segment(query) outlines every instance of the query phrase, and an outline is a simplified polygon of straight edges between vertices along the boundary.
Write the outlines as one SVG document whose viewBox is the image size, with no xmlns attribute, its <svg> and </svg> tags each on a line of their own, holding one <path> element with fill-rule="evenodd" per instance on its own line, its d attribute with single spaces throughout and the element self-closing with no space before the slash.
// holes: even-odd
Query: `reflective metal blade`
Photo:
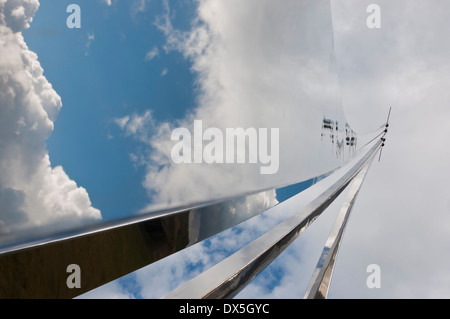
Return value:
<svg viewBox="0 0 450 319">
<path fill-rule="evenodd" d="M 352 183 L 349 187 L 349 191 L 338 215 L 333 225 L 317 265 L 312 276 L 304 297 L 306 299 L 324 299 L 327 297 L 338 250 L 342 241 L 343 235 L 355 201 L 371 163 L 370 161 L 366 165 L 354 179 Z"/>
<path fill-rule="evenodd" d="M 182 285 L 164 297 L 168 299 L 177 299 L 182 298 L 195 299 L 210 298 L 214 299 L 234 297 L 238 293 L 261 271 L 269 264 L 283 251 L 305 230 L 317 219 L 320 215 L 339 195 L 349 184 L 352 180 L 373 157 L 382 145 L 380 140 L 365 153 L 350 164 L 335 173 L 339 177 L 331 176 L 324 180 L 330 179 L 334 182 L 324 191 L 316 197 L 302 209 L 298 204 L 301 194 L 293 197 L 267 211 L 288 210 L 295 214 L 231 256 L 207 270 L 198 276 Z"/>
</svg>

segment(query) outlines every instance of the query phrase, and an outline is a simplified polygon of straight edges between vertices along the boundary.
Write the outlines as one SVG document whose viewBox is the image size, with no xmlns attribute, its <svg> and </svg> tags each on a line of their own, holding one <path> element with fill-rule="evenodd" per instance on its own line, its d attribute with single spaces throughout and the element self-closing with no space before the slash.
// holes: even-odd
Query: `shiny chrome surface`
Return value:
<svg viewBox="0 0 450 319">
<path fill-rule="evenodd" d="M 254 28 L 242 28 L 240 32 L 233 32 L 235 26 L 246 26 L 252 15 L 230 15 L 216 20 L 233 26 L 230 39 L 209 34 L 209 38 L 218 40 L 210 46 L 219 52 L 206 51 L 213 59 L 200 55 L 198 61 L 206 62 L 206 70 L 226 70 L 233 66 L 252 64 L 253 68 L 231 69 L 225 80 L 214 85 L 214 92 L 202 91 L 200 96 L 211 96 L 205 93 L 212 93 L 211 104 L 198 105 L 192 110 L 186 110 L 187 117 L 182 121 L 168 124 L 171 130 L 179 125 L 191 127 L 191 116 L 204 115 L 205 127 L 226 128 L 282 128 L 280 144 L 280 172 L 271 176 L 262 176 L 254 165 L 217 165 L 179 166 L 169 161 L 156 170 L 157 174 L 148 180 L 148 191 L 158 191 L 163 198 L 156 203 L 142 203 L 141 207 L 157 204 L 165 208 L 136 216 L 127 215 L 122 219 L 74 228 L 72 222 L 82 222 L 76 219 L 69 222 L 59 219 L 59 210 L 53 201 L 39 209 L 35 205 L 42 202 L 37 195 L 44 185 L 38 180 L 33 184 L 29 178 L 34 175 L 31 160 L 37 165 L 47 155 L 46 136 L 38 143 L 41 147 L 36 158 L 23 155 L 36 148 L 35 138 L 34 113 L 29 114 L 29 127 L 25 127 L 11 144 L 11 150 L 0 152 L 0 190 L 8 200 L 22 199 L 13 210 L 28 218 L 22 221 L 4 208 L 0 220 L 0 297 L 15 298 L 72 298 L 156 261 L 240 223 L 274 206 L 274 202 L 253 206 L 245 204 L 255 198 L 274 191 L 280 187 L 329 173 L 353 156 L 355 132 L 349 127 L 339 98 L 330 4 L 328 0 L 291 1 L 284 6 L 269 1 L 255 4 L 269 18 L 254 22 Z M 66 287 L 66 269 L 69 264 L 78 264 L 83 272 L 81 289 L 71 290 Z M 169 129 L 167 137 L 151 136 L 151 128 L 143 134 L 161 146 L 154 155 L 169 159 L 172 143 Z M 23 122 L 22 118 L 11 117 L 8 109 L 23 110 L 26 115 L 30 107 L 22 103 L 6 108 L 0 102 L 0 118 L 6 124 Z M 20 60 L 19 68 L 10 70 L 5 64 L 0 65 L 0 75 L 14 82 L 16 74 L 33 75 Z M 271 23 L 271 32 L 262 37 L 258 35 L 266 28 L 260 21 L 272 21 L 273 17 L 282 23 Z M 0 140 L 16 134 L 5 124 L 0 134 Z M 28 89 L 19 85 L 1 96 L 9 97 Z M 94 103 L 105 102 L 105 96 L 96 91 Z M 202 21 L 210 30 L 223 29 L 214 27 L 214 21 Z M 27 48 L 18 47 L 18 51 L 28 56 L 34 54 Z M 116 193 L 102 195 L 111 200 L 114 207 Z M 106 220 L 109 212 L 106 207 L 94 207 L 100 209 Z M 241 41 L 242 32 L 255 41 Z M 44 212 L 49 218 L 42 223 L 38 217 Z M 24 171 L 30 172 L 22 179 L 11 178 L 15 175 L 21 176 Z M 36 80 L 32 77 L 25 81 L 15 81 L 17 85 Z M 235 6 L 232 2 L 221 2 L 220 6 Z M 113 174 L 122 167 L 114 166 L 109 173 Z M 253 53 L 241 60 L 243 51 Z M 170 91 L 179 88 L 174 81 Z M 22 158 L 27 165 L 16 165 Z M 218 52 L 227 53 L 216 60 Z M 9 3 L 20 8 L 20 2 Z M 260 70 L 265 70 L 265 76 L 260 76 Z M 168 178 L 167 172 L 177 173 Z M 89 139 L 95 140 L 95 135 L 89 135 Z M 215 110 L 203 114 L 202 110 Z M 209 78 L 206 73 L 199 78 Z M 185 176 L 181 182 L 177 176 Z M 22 203 L 28 209 L 22 211 Z M 209 4 L 203 0 L 199 5 Z M 117 117 L 116 113 L 107 116 Z"/>
<path fill-rule="evenodd" d="M 183 249 L 242 222 L 260 213 L 273 206 L 270 202 L 263 206 L 245 205 L 256 197 L 279 189 L 299 185 L 295 184 L 254 193 L 250 193 L 220 200 L 201 203 L 191 206 L 145 214 L 122 220 L 71 230 L 67 232 L 37 234 L 29 237 L 26 241 L 20 242 L 13 237 L 0 245 L 0 298 L 72 298 L 114 280 Z M 83 272 L 81 289 L 68 289 L 66 285 L 67 274 L 66 269 L 69 264 L 78 264 Z M 321 179 L 320 177 L 302 183 L 302 187 L 307 187 Z"/>
<path fill-rule="evenodd" d="M 313 199 L 310 203 L 303 207 L 304 194 L 300 194 L 268 210 L 274 213 L 279 210 L 288 210 L 295 214 L 234 254 L 193 279 L 180 286 L 163 297 L 169 299 L 187 298 L 191 299 L 211 298 L 215 299 L 233 297 L 243 289 L 253 278 L 283 251 L 305 230 L 315 221 L 330 203 L 334 201 L 366 164 L 372 160 L 376 152 L 380 149 L 382 143 L 380 139 L 361 155 L 337 172 L 307 190 Z M 323 191 L 324 185 L 329 186 Z"/>
<path fill-rule="evenodd" d="M 352 154 L 345 143 L 347 122 L 339 97 L 339 89 L 334 54 L 331 10 L 329 0 L 287 1 L 282 7 L 275 1 L 251 2 L 245 4 L 267 14 L 268 19 L 255 19 L 250 10 L 244 15 L 228 12 L 222 20 L 201 22 L 207 26 L 217 22 L 232 26 L 231 30 L 226 30 L 230 38 L 209 34 L 208 39 L 215 41 L 210 45 L 226 55 L 218 59 L 206 59 L 217 55 L 212 53 L 197 58 L 206 63 L 205 68 L 213 70 L 230 69 L 229 77 L 220 78 L 210 100 L 211 104 L 193 106 L 186 110 L 186 119 L 169 123 L 158 123 L 158 127 L 142 127 L 143 134 L 159 146 L 154 151 L 149 140 L 142 145 L 145 151 L 160 158 L 155 174 L 148 178 L 145 190 L 160 195 L 155 198 L 142 197 L 139 204 L 113 193 L 108 194 L 109 185 L 99 185 L 102 192 L 102 205 L 94 200 L 91 206 L 98 211 L 97 217 L 106 220 L 121 217 L 128 218 L 139 209 L 153 205 L 166 208 L 200 202 L 267 189 L 283 184 L 307 180 L 333 170 Z M 40 137 L 41 155 L 53 156 L 45 153 L 46 136 L 35 135 L 33 125 L 34 112 L 16 140 L 11 141 L 11 149 L 2 148 L 0 155 L 0 245 L 33 240 L 29 235 L 42 227 L 51 228 L 52 232 L 62 232 L 69 227 L 92 222 L 83 218 L 86 208 L 80 209 L 81 215 L 67 220 L 53 198 L 43 207 L 35 207 L 44 201 L 37 196 L 44 185 L 32 183 L 33 168 L 42 157 L 24 157 L 25 166 L 14 165 L 35 144 L 26 142 Z M 185 127 L 194 133 L 192 119 L 203 120 L 203 129 L 216 128 L 224 132 L 228 128 L 280 128 L 279 151 L 279 173 L 261 176 L 259 165 L 248 163 L 178 165 L 171 161 L 171 150 L 175 143 L 171 138 L 171 131 L 178 127 Z M 24 114 L 15 118 L 6 110 L 17 109 L 26 113 L 30 108 L 20 103 L 6 107 L 8 101 L 0 100 L 0 117 L 4 124 L 0 133 L 0 142 L 18 133 L 6 123 L 23 123 Z M 35 74 L 26 69 L 10 71 L 5 62 L 0 68 L 0 74 L 19 86 L 0 88 L 5 97 L 27 90 L 19 85 L 23 81 L 15 81 L 14 74 Z M 205 17 L 196 15 L 216 1 L 192 2 L 194 16 L 184 16 L 181 10 L 177 16 L 197 23 Z M 95 100 L 87 101 L 95 104 L 104 102 L 113 92 L 95 92 Z M 128 188 L 142 190 L 142 176 L 137 175 Z M 271 23 L 271 32 L 260 38 L 266 22 L 278 18 L 281 23 Z M 238 33 L 233 31 L 238 22 L 245 26 L 251 21 L 255 28 L 244 28 Z M 169 93 L 178 89 L 178 80 L 171 82 L 166 78 Z M 237 6 L 231 2 L 224 2 L 212 7 L 227 9 Z M 158 101 L 162 110 L 173 110 L 168 101 Z M 124 167 L 115 166 L 106 174 L 113 176 Z M 183 30 L 184 36 L 195 35 L 197 29 Z M 240 64 L 245 65 L 252 64 L 253 68 L 229 69 Z M 7 4 L 20 10 L 20 0 Z M 20 47 L 26 55 L 35 55 L 30 50 Z M 243 34 L 256 41 L 241 41 Z M 214 114 L 197 112 L 204 109 L 214 110 Z M 155 134 L 158 128 L 164 128 L 164 135 Z M 161 118 L 177 118 L 169 112 Z M 242 56 L 242 52 L 254 52 L 247 58 Z M 86 193 L 99 191 L 86 186 Z M 100 69 L 95 69 L 99 77 L 105 74 Z M 7 33 L 0 33 L 2 45 Z M 128 154 L 134 149 L 119 148 Z M 265 77 L 260 77 L 260 70 L 265 70 Z M 99 137 L 86 135 L 91 141 Z M 210 96 L 201 90 L 199 96 Z M 126 145 L 133 140 L 120 140 Z M 44 80 L 31 78 L 25 82 Z M 47 5 L 40 6 L 39 10 L 46 10 Z M 114 112 L 110 117 L 119 120 Z M 99 169 L 105 169 L 106 165 L 98 165 Z M 206 74 L 194 79 L 200 81 Z M 134 165 L 127 162 L 126 169 Z M 37 58 L 32 65 L 39 65 Z M 38 13 L 33 22 L 40 19 Z M 273 42 L 270 50 L 266 45 Z M 220 30 L 214 27 L 205 29 Z M 70 180 L 77 181 L 74 175 Z M 34 184 L 32 191 L 27 189 Z M 86 144 L 80 139 L 79 144 Z"/>
<path fill-rule="evenodd" d="M 336 258 L 350 214 L 371 163 L 372 161 L 368 162 L 354 179 L 349 187 L 349 191 L 345 198 L 344 202 L 334 223 L 331 230 L 315 270 L 314 271 L 304 297 L 306 299 L 323 299 L 327 298 L 332 275 L 336 260 Z"/>
</svg>

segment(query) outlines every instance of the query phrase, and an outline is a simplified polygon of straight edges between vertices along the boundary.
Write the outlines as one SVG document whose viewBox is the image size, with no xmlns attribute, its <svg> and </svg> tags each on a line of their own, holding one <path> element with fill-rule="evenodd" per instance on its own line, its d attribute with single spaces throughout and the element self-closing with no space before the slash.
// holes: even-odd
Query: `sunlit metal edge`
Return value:
<svg viewBox="0 0 450 319">
<path fill-rule="evenodd" d="M 312 177 L 308 180 L 294 180 L 276 185 L 277 186 L 263 188 L 256 190 L 221 197 L 211 200 L 194 202 L 182 205 L 161 209 L 150 210 L 146 212 L 142 212 L 133 216 L 109 221 L 101 221 L 73 228 L 69 228 L 64 230 L 50 231 L 34 234 L 30 237 L 8 241 L 4 235 L 0 244 L 0 256 L 6 254 L 15 252 L 26 249 L 32 249 L 40 246 L 68 240 L 74 240 L 81 237 L 95 234 L 101 232 L 110 231 L 118 228 L 140 223 L 188 211 L 205 208 L 210 206 L 221 205 L 245 197 L 260 194 L 268 191 L 280 189 L 311 180 L 317 182 L 341 169 L 355 158 L 351 158 L 334 169 L 327 172 L 319 176 Z"/>
<path fill-rule="evenodd" d="M 243 196 L 230 197 L 226 200 L 213 200 L 194 206 L 137 216 L 123 220 L 87 226 L 54 234 L 47 234 L 34 240 L 29 238 L 23 242 L 15 242 L 11 245 L 3 247 L 0 251 L 0 298 L 73 298 L 174 253 L 234 226 L 263 212 L 268 208 L 259 208 L 247 213 L 243 218 L 222 224 L 220 221 L 212 226 L 207 223 L 216 218 L 214 212 L 226 213 L 221 208 L 225 205 L 233 205 L 235 201 L 244 200 L 251 196 L 265 192 L 248 192 Z M 68 289 L 65 282 L 67 277 L 66 268 L 70 264 L 79 264 L 83 270 L 85 281 L 80 289 Z M 193 215 L 205 222 L 209 227 L 196 226 L 195 230 L 204 230 L 192 240 L 190 235 L 195 232 L 190 222 Z M 163 234 L 161 238 L 154 239 L 156 226 L 156 235 Z M 320 180 L 322 176 L 314 178 Z M 267 190 L 279 190 L 276 188 Z"/>
<path fill-rule="evenodd" d="M 343 204 L 333 225 L 318 262 L 305 293 L 304 299 L 326 299 L 328 294 L 337 254 L 340 246 L 347 223 L 357 197 L 372 161 L 369 161 L 360 172 L 353 180 L 349 188 L 348 194 L 346 196 Z"/>
<path fill-rule="evenodd" d="M 372 160 L 377 151 L 382 147 L 380 139 L 367 152 L 347 173 L 315 199 L 302 209 L 294 208 L 297 212 L 289 218 L 234 254 L 204 272 L 193 279 L 185 283 L 163 297 L 165 299 L 214 299 L 231 298 L 238 294 L 253 278 L 269 264 L 305 230 L 306 230 L 349 184 L 367 162 Z M 290 199 L 277 206 L 279 208 L 288 204 Z"/>
<path fill-rule="evenodd" d="M 66 230 L 53 232 L 49 232 L 21 240 L 13 242 L 0 243 L 0 256 L 6 254 L 25 249 L 31 249 L 40 246 L 68 240 L 73 240 L 81 237 L 95 234 L 101 232 L 110 231 L 119 228 L 177 214 L 188 211 L 201 209 L 218 205 L 222 205 L 232 201 L 250 196 L 264 193 L 268 191 L 277 190 L 286 187 L 292 186 L 298 183 L 309 181 L 309 180 L 284 184 L 275 187 L 265 188 L 261 190 L 237 194 L 206 201 L 202 201 L 176 207 L 151 211 L 147 213 L 142 213 L 134 216 L 108 221 L 102 221 L 74 228 L 70 228 Z M 320 180 L 336 171 L 333 170 L 322 175 L 309 179 L 312 180 Z"/>
</svg>

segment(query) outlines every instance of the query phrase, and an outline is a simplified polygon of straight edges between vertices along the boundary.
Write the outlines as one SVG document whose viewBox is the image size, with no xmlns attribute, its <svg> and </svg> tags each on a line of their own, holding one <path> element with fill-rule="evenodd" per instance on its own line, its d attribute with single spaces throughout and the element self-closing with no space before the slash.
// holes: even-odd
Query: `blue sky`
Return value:
<svg viewBox="0 0 450 319">
<path fill-rule="evenodd" d="M 62 165 L 67 173 L 80 185 L 88 189 L 93 206 L 101 210 L 104 219 L 126 216 L 143 208 L 148 202 L 148 196 L 142 185 L 143 167 L 132 163 L 129 156 L 139 145 L 132 139 L 125 137 L 113 120 L 130 113 L 142 113 L 150 108 L 156 121 L 171 121 L 182 116 L 195 102 L 195 85 L 189 62 L 177 51 L 166 53 L 162 47 L 165 42 L 165 35 L 155 26 L 156 18 L 165 12 L 161 1 L 154 1 L 142 12 L 134 12 L 132 1 L 121 1 L 108 8 L 102 1 L 84 1 L 81 6 L 81 29 L 70 29 L 66 27 L 66 7 L 74 1 L 42 1 L 33 21 L 33 27 L 23 33 L 30 49 L 38 54 L 39 60 L 45 71 L 45 75 L 62 99 L 63 107 L 55 124 L 55 130 L 47 142 L 52 165 Z M 171 8 L 173 25 L 179 28 L 188 28 L 190 13 L 193 9 L 191 1 L 172 1 Z M 151 60 L 145 61 L 146 53 L 155 48 L 160 52 Z M 168 74 L 161 74 L 166 69 Z"/>
</svg>

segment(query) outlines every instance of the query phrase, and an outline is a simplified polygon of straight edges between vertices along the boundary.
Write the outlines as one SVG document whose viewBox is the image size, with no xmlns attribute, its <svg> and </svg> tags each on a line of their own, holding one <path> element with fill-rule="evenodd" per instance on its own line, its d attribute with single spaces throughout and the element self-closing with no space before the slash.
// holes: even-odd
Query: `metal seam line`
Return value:
<svg viewBox="0 0 450 319">
<path fill-rule="evenodd" d="M 18 243 L 0 248 L 0 298 L 73 298 L 179 251 L 265 211 L 264 207 L 257 207 L 243 216 L 229 213 L 231 207 L 251 196 L 257 196 L 259 193 L 231 198 L 224 201 L 210 201 L 208 205 L 180 211 L 169 211 L 149 216 L 139 216 L 122 221 L 108 223 L 52 235 L 46 235 L 42 238 L 29 242 Z M 66 285 L 67 274 L 66 269 L 69 264 L 78 264 L 83 271 L 81 289 L 69 289 Z"/>
<path fill-rule="evenodd" d="M 260 193 L 247 193 L 243 195 L 205 202 L 196 207 L 186 206 L 185 210 L 166 210 L 133 217 L 128 219 L 84 227 L 54 234 L 44 233 L 40 237 L 31 237 L 21 242 L 16 240 L 9 245 L 2 242 L 0 246 L 0 298 L 72 298 L 143 267 L 234 226 L 263 212 L 271 207 L 257 207 L 243 215 L 231 213 L 231 208 L 250 197 Z M 66 285 L 66 267 L 71 264 L 78 264 L 83 271 L 81 289 L 69 289 Z"/>
<path fill-rule="evenodd" d="M 50 233 L 38 234 L 32 238 L 28 238 L 18 242 L 14 240 L 10 243 L 4 239 L 0 244 L 0 256 L 22 250 L 35 248 L 39 246 L 57 243 L 69 240 L 75 240 L 80 237 L 94 235 L 99 233 L 133 225 L 182 213 L 187 211 L 198 210 L 225 203 L 248 196 L 257 195 L 272 190 L 293 185 L 299 182 L 291 182 L 293 183 L 250 192 L 246 192 L 212 200 L 193 203 L 181 206 L 144 213 L 134 216 L 121 219 L 97 223 L 54 233 Z"/>
<path fill-rule="evenodd" d="M 343 235 L 355 201 L 371 164 L 371 160 L 360 172 L 354 179 L 351 185 L 348 193 L 336 219 L 333 225 L 321 255 L 312 276 L 305 294 L 304 299 L 323 299 L 327 298 L 332 275 L 334 268 L 339 247 L 342 241 Z"/>
<path fill-rule="evenodd" d="M 210 298 L 214 299 L 231 298 L 241 291 L 253 278 L 269 264 L 318 218 L 323 211 L 335 200 L 361 170 L 367 162 L 371 161 L 381 146 L 381 139 L 356 163 L 347 173 L 305 207 L 296 213 L 289 218 L 234 254 L 182 285 L 163 297 L 167 299 L 203 299 Z M 288 200 L 273 208 L 280 208 L 290 200 Z"/>
<path fill-rule="evenodd" d="M 292 186 L 298 183 L 319 180 L 337 171 L 340 167 L 334 169 L 319 176 L 316 176 L 306 181 L 301 181 L 295 180 L 274 186 L 237 194 L 226 196 L 212 200 L 201 201 L 174 207 L 142 213 L 134 216 L 121 219 L 96 223 L 62 231 L 52 232 L 38 233 L 29 238 L 19 239 L 13 238 L 10 240 L 4 236 L 0 242 L 0 259 L 3 255 L 17 252 L 28 249 L 34 249 L 40 246 L 52 244 L 57 244 L 65 241 L 76 240 L 85 236 L 94 236 L 99 233 L 111 231 L 124 227 L 132 226 L 141 223 L 149 222 L 149 221 L 172 216 L 190 211 L 198 211 L 212 207 L 227 204 L 245 197 L 252 196 L 256 196 L 265 192 Z"/>
</svg>

